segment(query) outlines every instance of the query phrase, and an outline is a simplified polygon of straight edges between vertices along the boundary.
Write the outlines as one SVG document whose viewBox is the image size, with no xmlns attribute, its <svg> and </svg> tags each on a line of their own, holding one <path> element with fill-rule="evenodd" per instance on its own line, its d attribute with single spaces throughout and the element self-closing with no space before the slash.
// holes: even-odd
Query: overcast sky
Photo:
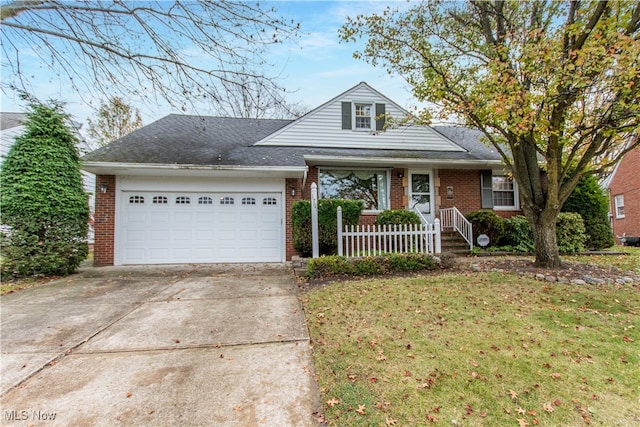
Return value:
<svg viewBox="0 0 640 427">
<path fill-rule="evenodd" d="M 276 71 L 281 77 L 280 84 L 292 93 L 288 96 L 289 103 L 300 103 L 309 109 L 314 108 L 362 81 L 366 82 L 402 106 L 407 108 L 416 104 L 402 79 L 389 76 L 382 67 L 377 69 L 360 60 L 353 59 L 352 55 L 358 45 L 341 43 L 337 34 L 338 30 L 346 21 L 346 17 L 383 11 L 388 5 L 406 7 L 406 1 L 279 1 L 260 3 L 265 7 L 275 6 L 279 16 L 299 22 L 301 27 L 300 36 L 296 42 L 273 47 L 271 58 Z M 72 93 L 66 83 L 48 74 L 45 65 L 34 70 L 34 95 L 41 99 L 56 99 L 66 102 L 66 109 L 78 122 L 84 122 L 95 113 L 93 109 L 101 100 L 82 99 Z M 133 104 L 134 108 L 139 108 L 146 124 L 172 113 L 185 113 L 162 105 L 152 107 Z M 2 93 L 2 111 L 23 111 L 24 104 L 11 94 Z M 191 114 L 213 114 L 207 111 L 185 111 Z"/>
</svg>

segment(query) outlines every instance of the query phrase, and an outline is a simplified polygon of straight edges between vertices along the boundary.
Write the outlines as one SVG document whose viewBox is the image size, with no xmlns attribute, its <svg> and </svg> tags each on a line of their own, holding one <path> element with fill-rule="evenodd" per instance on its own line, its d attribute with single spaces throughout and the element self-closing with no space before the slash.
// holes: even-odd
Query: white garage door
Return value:
<svg viewBox="0 0 640 427">
<path fill-rule="evenodd" d="M 122 193 L 123 220 L 122 229 L 122 264 L 250 262 L 282 262 L 282 243 L 283 239 L 281 193 L 202 193 L 176 192 L 132 192 L 126 191 Z"/>
</svg>

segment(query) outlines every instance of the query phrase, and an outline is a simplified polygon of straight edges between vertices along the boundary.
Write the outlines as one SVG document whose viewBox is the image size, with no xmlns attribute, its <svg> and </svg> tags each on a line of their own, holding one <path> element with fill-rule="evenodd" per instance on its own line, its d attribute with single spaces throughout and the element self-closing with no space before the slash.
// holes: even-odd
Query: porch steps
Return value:
<svg viewBox="0 0 640 427">
<path fill-rule="evenodd" d="M 457 254 L 462 255 L 469 255 L 469 245 L 463 238 L 459 233 L 453 230 L 448 230 L 446 229 L 441 232 L 441 252 L 448 252 Z"/>
</svg>

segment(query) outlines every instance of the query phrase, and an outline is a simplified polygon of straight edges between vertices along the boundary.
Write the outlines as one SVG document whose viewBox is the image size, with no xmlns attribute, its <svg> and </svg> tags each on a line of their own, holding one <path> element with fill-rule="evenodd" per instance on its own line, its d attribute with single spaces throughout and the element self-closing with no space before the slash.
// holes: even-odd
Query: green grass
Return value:
<svg viewBox="0 0 640 427">
<path fill-rule="evenodd" d="M 377 279 L 334 283 L 307 291 L 303 296 L 326 418 L 331 425 L 381 426 L 390 425 L 463 425 L 467 426 L 534 425 L 572 426 L 585 424 L 611 426 L 640 424 L 640 289 L 636 286 L 576 286 L 543 283 L 508 274 L 476 273 L 407 278 Z"/>
<path fill-rule="evenodd" d="M 563 257 L 563 259 L 580 262 L 597 264 L 599 265 L 616 267 L 627 271 L 631 271 L 640 274 L 640 247 L 615 246 L 610 250 L 614 252 L 622 252 L 626 255 L 589 255 L 569 256 Z"/>
</svg>

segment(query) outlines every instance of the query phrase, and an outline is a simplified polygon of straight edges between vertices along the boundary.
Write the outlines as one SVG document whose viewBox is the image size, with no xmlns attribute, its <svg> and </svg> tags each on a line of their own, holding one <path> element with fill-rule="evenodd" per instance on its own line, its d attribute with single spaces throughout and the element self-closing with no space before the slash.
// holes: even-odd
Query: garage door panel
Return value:
<svg viewBox="0 0 640 427">
<path fill-rule="evenodd" d="M 169 212 L 154 212 L 152 211 L 147 213 L 142 221 L 146 222 L 150 222 L 154 223 L 158 225 L 163 224 L 169 224 L 171 221 L 171 216 Z"/>
<path fill-rule="evenodd" d="M 281 195 L 277 193 L 229 193 L 123 192 L 121 197 L 124 213 L 121 231 L 122 263 L 127 264 L 193 262 L 282 262 L 283 231 L 281 204 Z"/>
</svg>

